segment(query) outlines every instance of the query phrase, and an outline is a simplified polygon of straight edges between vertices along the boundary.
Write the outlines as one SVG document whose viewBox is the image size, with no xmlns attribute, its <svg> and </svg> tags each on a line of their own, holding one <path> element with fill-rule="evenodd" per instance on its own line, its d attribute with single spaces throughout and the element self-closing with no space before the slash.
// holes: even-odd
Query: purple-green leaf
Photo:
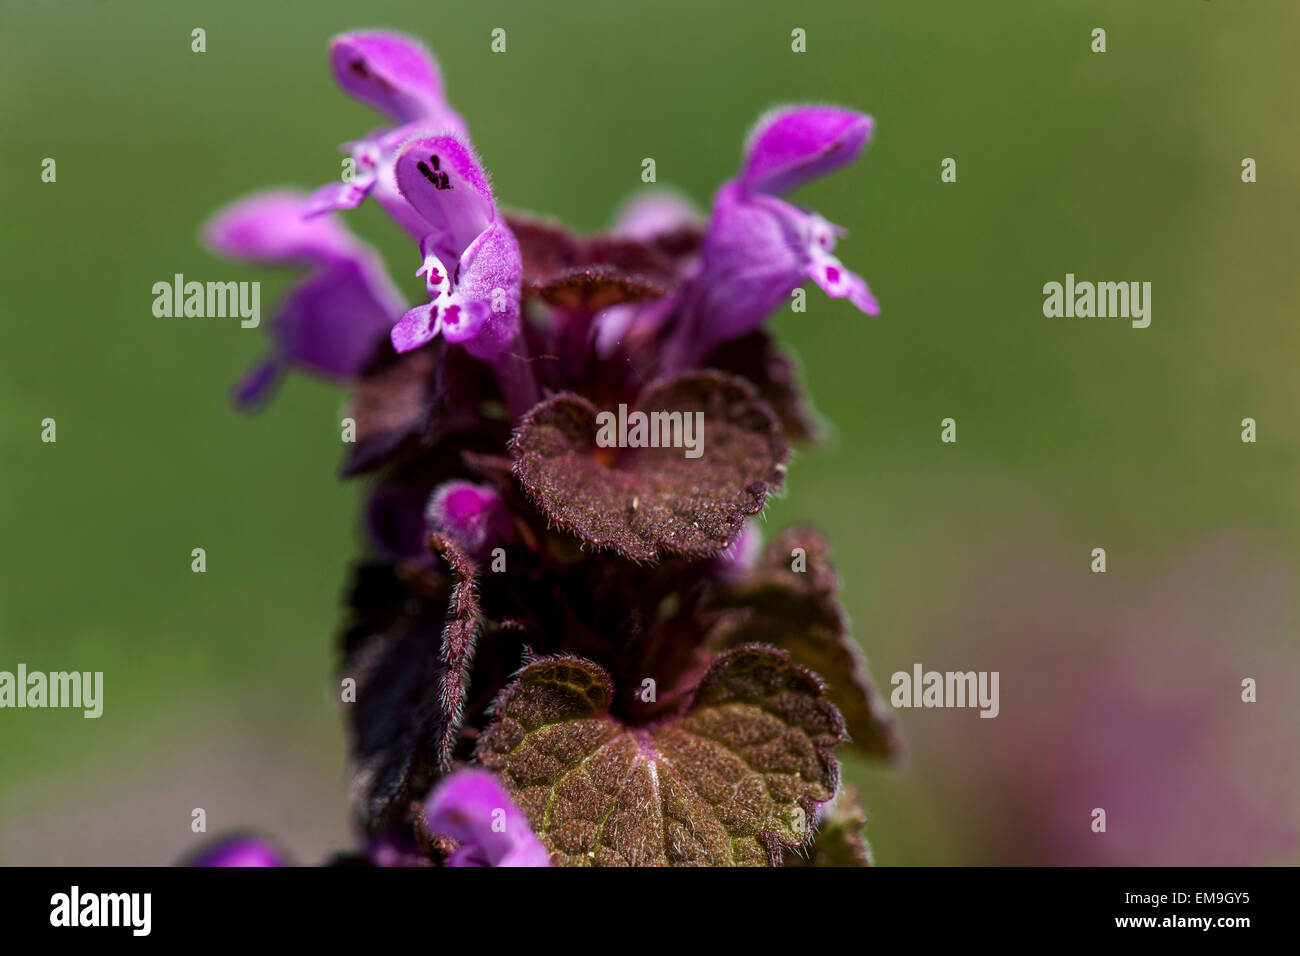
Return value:
<svg viewBox="0 0 1300 956">
<path fill-rule="evenodd" d="M 679 716 L 644 726 L 627 726 L 608 713 L 615 688 L 603 668 L 579 658 L 548 658 L 527 666 L 496 703 L 495 721 L 480 741 L 478 759 L 497 773 L 556 862 L 569 865 L 780 865 L 783 848 L 803 846 L 809 836 L 817 805 L 833 798 L 838 785 L 839 767 L 830 752 L 845 736 L 839 711 L 823 696 L 821 680 L 772 648 L 748 645 L 719 657 L 699 683 L 692 704 Z"/>
<path fill-rule="evenodd" d="M 687 457 L 682 447 L 598 448 L 597 408 L 581 396 L 565 393 L 536 406 L 522 421 L 511 444 L 517 478 L 553 524 L 580 537 L 590 548 L 609 548 L 633 560 L 652 560 L 669 554 L 708 555 L 732 545 L 746 517 L 762 510 L 768 493 L 781 487 L 789 449 L 771 412 L 747 382 L 716 372 L 699 370 L 647 388 L 633 410 L 699 415 L 703 424 L 700 457 Z"/>
</svg>

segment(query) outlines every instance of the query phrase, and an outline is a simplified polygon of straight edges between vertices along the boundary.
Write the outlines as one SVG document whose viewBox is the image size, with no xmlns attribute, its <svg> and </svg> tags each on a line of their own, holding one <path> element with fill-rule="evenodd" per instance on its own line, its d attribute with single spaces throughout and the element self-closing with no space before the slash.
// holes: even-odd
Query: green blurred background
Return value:
<svg viewBox="0 0 1300 956">
<path fill-rule="evenodd" d="M 876 320 L 810 290 L 808 313 L 778 315 L 773 326 L 800 356 L 819 410 L 837 427 L 829 444 L 797 455 L 784 496 L 767 511 L 769 528 L 809 518 L 832 532 L 854 626 L 882 685 L 894 670 L 997 666 L 997 660 L 941 656 L 964 633 L 970 602 L 997 582 L 1012 623 L 1023 567 L 1060 566 L 1084 609 L 1108 620 L 1144 603 L 1147 585 L 1226 536 L 1245 560 L 1280 568 L 1264 596 L 1224 597 L 1275 609 L 1247 635 L 1230 613 L 1214 639 L 1296 657 L 1295 564 L 1300 555 L 1297 393 L 1300 171 L 1300 6 L 1291 0 L 1099 2 L 852 0 L 826 3 L 374 2 L 5 2 L 0 10 L 0 186 L 3 335 L 0 376 L 0 669 L 104 670 L 106 707 L 99 721 L 68 711 L 0 711 L 0 862 L 168 862 L 191 843 L 190 808 L 206 808 L 209 832 L 249 824 L 278 835 L 305 862 L 348 844 L 341 722 L 333 694 L 333 637 L 347 564 L 357 549 L 359 487 L 338 482 L 340 390 L 297 375 L 260 416 L 233 412 L 227 389 L 264 347 L 264 335 L 227 320 L 153 318 L 151 285 L 180 271 L 188 279 L 261 280 L 264 321 L 291 276 L 218 262 L 198 248 L 196 229 L 222 203 L 268 185 L 311 187 L 338 177 L 338 147 L 381 121 L 333 87 L 324 52 L 331 34 L 358 27 L 398 28 L 428 41 L 505 204 L 598 230 L 640 182 L 641 158 L 703 206 L 735 167 L 748 125 L 775 101 L 835 101 L 875 115 L 876 140 L 858 164 L 794 196 L 850 230 L 839 254 L 869 280 L 884 309 Z M 847 763 L 871 810 L 870 837 L 882 864 L 997 862 L 976 818 L 953 812 L 974 785 L 945 770 L 930 742 L 984 730 L 971 712 L 902 717 L 913 760 L 900 772 Z M 1043 318 L 1041 286 L 1064 277 L 1153 282 L 1153 324 Z M 379 247 L 414 302 L 418 253 L 371 203 L 348 222 Z M 1029 635 L 1042 643 L 1089 640 L 1076 619 L 1067 633 Z M 1108 576 L 1088 575 L 1089 551 L 1108 548 Z M 940 444 L 939 421 L 957 419 L 958 444 Z M 1091 29 L 1107 29 L 1108 53 L 1090 53 Z M 958 182 L 940 183 L 942 158 L 957 158 Z M 190 573 L 193 547 L 207 549 L 207 574 Z M 1245 416 L 1258 421 L 1259 443 L 1239 441 Z M 492 28 L 507 29 L 507 53 L 489 51 Z M 1258 160 L 1258 184 L 1240 181 L 1245 156 Z M 57 159 L 57 183 L 40 182 L 42 158 Z M 40 442 L 43 418 L 57 419 L 57 444 Z M 192 28 L 206 29 L 207 53 L 190 52 Z M 791 53 L 792 28 L 807 30 L 807 53 Z"/>
</svg>

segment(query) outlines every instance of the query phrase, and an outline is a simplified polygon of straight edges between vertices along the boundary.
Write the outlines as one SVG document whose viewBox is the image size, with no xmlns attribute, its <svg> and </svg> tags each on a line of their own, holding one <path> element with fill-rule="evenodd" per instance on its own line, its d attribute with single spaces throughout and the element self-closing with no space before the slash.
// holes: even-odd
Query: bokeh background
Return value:
<svg viewBox="0 0 1300 956">
<path fill-rule="evenodd" d="M 265 185 L 315 186 L 339 175 L 338 145 L 379 123 L 333 87 L 324 52 L 331 34 L 357 27 L 396 27 L 428 41 L 506 204 L 598 230 L 640 182 L 641 159 L 702 205 L 734 170 L 748 125 L 774 101 L 836 101 L 874 114 L 878 133 L 862 161 L 794 196 L 850 230 L 839 253 L 869 280 L 885 310 L 874 320 L 810 291 L 808 312 L 772 321 L 799 357 L 834 439 L 799 455 L 767 526 L 811 518 L 832 532 L 856 633 L 882 686 L 896 670 L 1000 670 L 1002 714 L 993 721 L 956 709 L 902 712 L 911 758 L 900 771 L 846 762 L 872 813 L 868 831 L 880 863 L 1295 862 L 1299 859 L 1297 623 L 1300 225 L 1300 6 L 1289 0 L 838 2 L 369 2 L 7 0 L 0 9 L 0 275 L 0 669 L 103 670 L 107 704 L 99 721 L 68 711 L 0 711 L 0 863 L 168 863 L 193 844 L 190 809 L 204 807 L 210 832 L 247 824 L 275 835 L 304 863 L 351 844 L 332 645 L 346 569 L 357 548 L 359 487 L 338 482 L 340 391 L 298 375 L 260 416 L 233 412 L 227 390 L 265 341 L 233 320 L 153 318 L 151 285 L 178 272 L 196 280 L 262 280 L 263 317 L 291 277 L 220 262 L 198 248 L 196 229 L 218 205 Z M 1064 277 L 1153 282 L 1153 324 L 1043 318 L 1041 286 Z M 348 222 L 380 248 L 414 301 L 418 254 L 371 203 Z M 1108 573 L 1089 573 L 1092 548 L 1108 549 Z M 1259 703 L 1239 701 L 1244 676 L 1259 680 Z M 939 421 L 957 419 L 958 443 L 940 444 Z M 207 549 L 207 574 L 190 573 L 191 548 Z M 1091 810 L 1108 810 L 1108 834 L 1090 833 Z M 1258 183 L 1240 181 L 1242 157 L 1258 160 Z M 940 183 L 942 158 L 958 160 L 958 182 Z M 489 52 L 492 28 L 507 29 L 507 53 Z M 1259 443 L 1240 442 L 1245 416 L 1258 421 Z M 1108 52 L 1090 52 L 1092 28 L 1107 29 Z M 42 158 L 57 159 L 57 183 L 40 182 Z M 57 419 L 57 444 L 39 440 L 44 417 Z M 192 28 L 207 30 L 207 53 L 190 52 Z M 792 28 L 807 30 L 807 53 L 791 53 Z"/>
</svg>

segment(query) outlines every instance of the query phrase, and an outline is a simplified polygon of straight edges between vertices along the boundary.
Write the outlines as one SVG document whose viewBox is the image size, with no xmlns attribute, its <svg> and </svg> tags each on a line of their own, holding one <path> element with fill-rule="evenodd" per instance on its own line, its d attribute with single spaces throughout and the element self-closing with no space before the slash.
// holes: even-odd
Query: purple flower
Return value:
<svg viewBox="0 0 1300 956">
<path fill-rule="evenodd" d="M 428 226 L 400 195 L 394 175 L 394 164 L 402 143 L 416 136 L 449 131 L 466 136 L 465 122 L 446 104 L 440 72 L 431 54 L 420 43 L 398 34 L 381 32 L 359 32 L 336 36 L 331 43 L 331 65 L 337 82 L 345 92 L 397 121 L 397 127 L 380 129 L 356 142 L 344 144 L 355 164 L 351 181 L 326 184 L 313 193 L 308 214 L 356 208 L 371 193 L 398 224 L 417 240 L 427 232 Z"/>
<path fill-rule="evenodd" d="M 330 61 L 337 82 L 349 94 L 400 123 L 448 112 L 440 72 L 431 54 L 416 40 L 399 34 L 379 31 L 360 31 L 336 36 L 331 40 Z"/>
<path fill-rule="evenodd" d="M 283 299 L 271 323 L 272 347 L 270 356 L 251 370 L 236 388 L 236 402 L 248 404 L 265 400 L 286 365 L 293 364 L 333 379 L 350 379 L 382 343 L 383 337 L 406 306 L 376 253 L 332 217 L 304 218 L 307 198 L 295 192 L 268 192 L 245 198 L 217 213 L 204 228 L 204 243 L 217 254 L 250 262 L 310 267 L 310 274 Z"/>
<path fill-rule="evenodd" d="M 445 778 L 430 795 L 425 804 L 427 826 L 432 833 L 456 840 L 460 845 L 447 860 L 448 866 L 549 866 L 549 853 L 531 829 L 526 818 L 499 784 L 495 775 L 482 769 L 465 768 Z"/>
<path fill-rule="evenodd" d="M 498 542 L 512 539 L 514 534 L 510 513 L 498 492 L 491 487 L 461 480 L 447 482 L 436 489 L 429 500 L 426 519 L 431 530 L 451 536 L 472 555 L 483 558 L 489 548 Z"/>
<path fill-rule="evenodd" d="M 187 865 L 197 867 L 276 867 L 289 865 L 286 860 L 274 846 L 261 839 L 249 836 L 242 836 L 225 839 L 200 852 L 188 861 Z"/>
<path fill-rule="evenodd" d="M 365 549 L 349 587 L 339 675 L 359 692 L 347 711 L 352 787 L 362 852 L 335 856 L 330 865 L 777 865 L 810 847 L 808 822 L 839 790 L 839 766 L 830 751 L 852 732 L 864 754 L 895 755 L 897 736 L 847 629 L 825 540 L 811 528 L 790 529 L 765 547 L 751 522 L 785 480 L 790 444 L 813 434 L 794 364 L 758 326 L 781 299 L 807 278 L 874 311 L 865 283 L 834 259 L 835 226 L 778 198 L 782 191 L 851 160 L 868 139 L 870 119 L 821 106 L 784 110 L 759 123 L 739 175 L 719 191 L 709 224 L 680 196 L 641 190 L 607 234 L 581 236 L 557 223 L 503 213 L 460 117 L 448 107 L 436 62 L 422 46 L 396 34 L 364 31 L 334 38 L 331 65 L 341 89 L 384 115 L 383 126 L 351 145 L 346 178 L 307 195 L 256 196 L 222 213 L 208 230 L 213 248 L 257 262 L 295 263 L 307 271 L 274 320 L 275 351 L 240 390 L 245 400 L 263 393 L 289 360 L 349 381 L 356 443 L 345 455 L 344 474 L 372 474 Z M 403 303 L 371 252 L 326 213 L 356 207 L 371 195 L 418 244 L 427 295 L 415 309 Z M 643 408 L 666 429 L 657 441 L 607 452 L 592 443 L 601 409 Z M 825 857 L 865 861 L 861 810 L 851 807 L 823 822 Z M 673 451 L 678 423 L 708 416 L 711 437 L 703 460 Z M 248 841 L 203 855 L 204 862 L 280 859 L 263 843 Z M 497 544 L 509 546 L 510 573 L 487 565 Z M 788 571 L 796 544 L 808 559 L 807 575 Z M 644 674 L 658 686 L 645 700 Z"/>
<path fill-rule="evenodd" d="M 419 138 L 405 145 L 396 163 L 396 179 L 402 194 L 429 225 L 421 241 L 422 265 L 417 274 L 424 276 L 431 301 L 408 312 L 392 330 L 392 342 L 397 352 L 407 352 L 424 345 L 440 334 L 450 342 L 463 344 L 477 359 L 497 359 L 515 340 L 519 332 L 522 261 L 518 242 L 498 214 L 488 179 L 474 153 L 463 140 L 451 134 Z"/>
<path fill-rule="evenodd" d="M 722 342 L 754 331 L 803 282 L 812 278 L 830 297 L 847 298 L 866 314 L 879 314 L 879 307 L 863 279 L 844 266 L 832 253 L 842 230 L 815 213 L 787 203 L 778 196 L 796 186 L 848 164 L 859 154 L 871 135 L 874 121 L 862 113 L 829 106 L 800 106 L 780 108 L 761 118 L 747 141 L 741 175 L 723 185 L 716 196 L 701 255 L 701 270 L 685 294 L 683 317 L 669 352 L 676 361 L 694 361 Z"/>
</svg>

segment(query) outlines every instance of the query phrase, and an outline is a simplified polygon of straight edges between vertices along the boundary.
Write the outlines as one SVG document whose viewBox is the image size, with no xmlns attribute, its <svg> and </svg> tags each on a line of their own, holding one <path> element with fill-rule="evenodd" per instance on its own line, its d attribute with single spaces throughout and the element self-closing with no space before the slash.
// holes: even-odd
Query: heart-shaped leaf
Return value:
<svg viewBox="0 0 1300 956">
<path fill-rule="evenodd" d="M 627 726 L 608 713 L 615 688 L 603 668 L 579 658 L 548 658 L 525 667 L 497 702 L 494 722 L 481 739 L 477 759 L 496 771 L 557 863 L 572 865 L 780 865 L 783 848 L 804 845 L 818 804 L 832 799 L 838 785 L 839 767 L 829 751 L 844 738 L 843 719 L 823 696 L 821 681 L 774 649 L 757 645 L 739 648 L 720 657 L 702 678 L 692 703 L 680 716 L 645 726 Z"/>
<path fill-rule="evenodd" d="M 554 524 L 581 537 L 592 548 L 610 548 L 634 560 L 650 560 L 669 554 L 707 555 L 728 547 L 742 528 L 744 518 L 762 510 L 768 493 L 781 487 L 789 449 L 772 414 L 747 382 L 713 371 L 698 371 L 649 387 L 632 411 L 675 414 L 679 426 L 688 421 L 697 429 L 699 457 L 688 457 L 684 447 L 597 447 L 597 408 L 579 395 L 561 394 L 535 407 L 524 419 L 511 442 L 516 477 Z"/>
</svg>

